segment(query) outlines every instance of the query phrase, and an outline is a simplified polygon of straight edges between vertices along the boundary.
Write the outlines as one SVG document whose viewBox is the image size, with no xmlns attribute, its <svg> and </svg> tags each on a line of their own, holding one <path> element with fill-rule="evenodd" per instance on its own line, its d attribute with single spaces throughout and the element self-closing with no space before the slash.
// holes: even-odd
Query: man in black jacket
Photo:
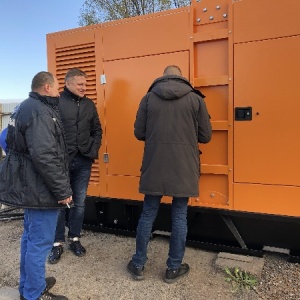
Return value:
<svg viewBox="0 0 300 300">
<path fill-rule="evenodd" d="M 9 125 L 7 139 L 9 151 L 6 157 L 0 166 L 0 202 L 13 206 L 24 208 L 24 230 L 21 241 L 20 270 L 20 281 L 19 285 L 20 299 L 31 300 L 66 300 L 66 297 L 52 294 L 48 291 L 55 283 L 55 277 L 45 278 L 45 264 L 47 256 L 53 244 L 59 208 L 69 204 L 72 200 L 72 192 L 69 178 L 67 149 L 64 138 L 62 125 L 58 109 L 58 81 L 50 72 L 41 72 L 33 77 L 29 98 L 23 101 L 15 114 L 13 123 Z"/>
<path fill-rule="evenodd" d="M 200 161 L 198 143 L 209 143 L 212 131 L 210 120 L 202 94 L 194 89 L 190 84 L 181 74 L 179 67 L 171 65 L 165 68 L 163 76 L 155 80 L 140 103 L 134 126 L 134 134 L 137 139 L 145 142 L 139 189 L 140 193 L 145 194 L 142 212 L 138 224 L 136 238 L 136 251 L 127 267 L 134 279 L 140 280 L 144 278 L 143 272 L 147 257 L 147 247 L 151 233 L 153 224 L 157 214 L 162 196 L 168 196 L 173 197 L 172 204 L 172 230 L 169 245 L 169 253 L 167 261 L 167 269 L 163 280 L 168 283 L 172 283 L 189 272 L 189 265 L 182 262 L 184 256 L 187 231 L 187 208 L 189 197 L 197 197 L 199 193 Z"/>
<path fill-rule="evenodd" d="M 58 217 L 55 240 L 53 247 L 48 259 L 49 263 L 54 264 L 59 261 L 63 252 L 63 247 L 62 243 L 65 242 L 65 224 L 67 219 L 69 248 L 75 255 L 81 257 L 87 252 L 81 244 L 79 240 L 83 222 L 85 205 L 86 194 L 91 172 L 92 161 L 97 158 L 102 136 L 102 130 L 99 118 L 95 104 L 89 98 L 85 97 L 86 87 L 86 73 L 79 69 L 75 68 L 68 71 L 65 78 L 65 85 L 64 90 L 60 96 L 59 108 L 64 128 L 69 156 L 69 165 L 71 185 L 73 193 L 73 200 L 74 206 L 68 210 L 64 209 L 61 210 Z"/>
</svg>

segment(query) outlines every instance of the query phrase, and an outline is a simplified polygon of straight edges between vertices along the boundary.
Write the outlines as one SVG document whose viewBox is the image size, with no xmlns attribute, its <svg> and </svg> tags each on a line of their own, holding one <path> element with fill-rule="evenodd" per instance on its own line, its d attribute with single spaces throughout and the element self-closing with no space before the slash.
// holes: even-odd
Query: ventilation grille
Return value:
<svg viewBox="0 0 300 300">
<path fill-rule="evenodd" d="M 95 65 L 95 46 L 94 42 L 89 44 L 72 46 L 68 47 L 56 48 L 56 74 L 62 92 L 64 85 L 64 79 L 66 74 L 69 69 L 74 68 L 79 68 L 87 74 L 87 85 L 86 96 L 95 102 L 96 107 L 97 105 L 96 80 Z M 92 167 L 91 177 L 90 180 L 90 184 L 99 184 L 99 162 L 100 161 L 96 160 Z"/>
<path fill-rule="evenodd" d="M 80 45 L 69 47 L 56 48 L 56 75 L 60 84 L 61 91 L 64 85 L 64 78 L 68 70 L 72 68 L 78 68 L 84 71 L 88 75 L 87 80 L 87 87 L 86 96 L 94 101 L 97 106 L 96 82 L 95 65 L 95 47 L 94 42 L 90 44 Z"/>
</svg>

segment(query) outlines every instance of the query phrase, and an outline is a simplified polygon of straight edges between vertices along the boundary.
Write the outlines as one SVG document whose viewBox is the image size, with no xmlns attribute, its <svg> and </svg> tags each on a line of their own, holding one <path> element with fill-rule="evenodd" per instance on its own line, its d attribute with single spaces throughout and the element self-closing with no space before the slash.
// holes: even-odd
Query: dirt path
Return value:
<svg viewBox="0 0 300 300">
<path fill-rule="evenodd" d="M 286 298 L 279 297 L 279 292 L 273 296 L 268 282 L 263 282 L 260 286 L 260 296 L 253 292 L 244 292 L 240 294 L 233 294 L 231 286 L 224 280 L 225 274 L 215 270 L 214 263 L 217 253 L 186 247 L 185 261 L 191 265 L 191 271 L 188 277 L 170 285 L 161 280 L 165 270 L 165 264 L 168 248 L 168 240 L 157 237 L 150 242 L 148 256 L 149 258 L 145 268 L 146 280 L 139 282 L 133 281 L 126 270 L 126 266 L 134 250 L 135 244 L 135 238 L 83 231 L 82 243 L 87 249 L 87 255 L 80 259 L 66 249 L 60 262 L 55 265 L 47 265 L 47 275 L 56 277 L 57 283 L 51 291 L 68 296 L 70 300 L 165 300 L 173 299 L 178 300 L 213 300 L 220 299 L 224 300 L 243 299 L 290 299 L 295 300 L 300 298 L 291 291 L 291 297 L 288 293 Z M 17 288 L 19 272 L 19 243 L 22 232 L 22 221 L 0 222 L 0 266 L 0 287 L 8 287 Z M 267 264 L 269 269 L 274 271 L 279 260 L 270 259 Z M 268 279 L 266 271 L 262 277 L 272 281 L 272 277 Z M 299 273 L 299 266 L 293 265 L 295 270 Z M 295 291 L 300 287 L 294 285 Z M 281 292 L 287 290 L 283 286 Z M 268 298 L 268 294 L 273 297 Z"/>
</svg>

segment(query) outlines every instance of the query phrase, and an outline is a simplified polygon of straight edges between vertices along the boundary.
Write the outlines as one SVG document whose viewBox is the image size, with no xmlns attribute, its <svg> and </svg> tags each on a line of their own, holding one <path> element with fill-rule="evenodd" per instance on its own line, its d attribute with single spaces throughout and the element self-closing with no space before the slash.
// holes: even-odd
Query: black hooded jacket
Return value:
<svg viewBox="0 0 300 300">
<path fill-rule="evenodd" d="M 199 195 L 200 161 L 198 143 L 208 143 L 211 138 L 212 131 L 209 114 L 208 114 L 205 103 L 200 93 L 195 91 L 187 80 L 181 76 L 169 75 L 156 79 L 150 88 L 148 92 L 141 101 L 137 114 L 134 129 L 134 133 L 137 139 L 145 142 L 143 160 L 141 170 L 141 174 L 139 191 L 144 194 L 155 195 L 162 195 L 180 197 L 190 197 Z"/>
<path fill-rule="evenodd" d="M 14 117 L 14 124 L 9 125 L 8 132 L 8 141 L 9 151 L 7 155 L 0 165 L 0 202 L 8 205 L 27 208 L 34 208 L 43 209 L 64 207 L 57 202 L 72 196 L 72 191 L 70 185 L 68 165 L 68 157 L 63 133 L 63 129 L 58 109 L 58 98 L 48 97 L 42 96 L 35 92 L 31 92 L 28 99 L 22 102 Z"/>
<path fill-rule="evenodd" d="M 98 152 L 101 144 L 102 134 L 102 129 L 96 107 L 92 100 L 86 97 L 81 98 L 70 91 L 65 87 L 63 92 L 60 94 L 59 107 L 61 118 L 63 123 L 70 161 L 79 152 L 84 156 L 91 158 L 93 160 L 98 158 Z"/>
</svg>

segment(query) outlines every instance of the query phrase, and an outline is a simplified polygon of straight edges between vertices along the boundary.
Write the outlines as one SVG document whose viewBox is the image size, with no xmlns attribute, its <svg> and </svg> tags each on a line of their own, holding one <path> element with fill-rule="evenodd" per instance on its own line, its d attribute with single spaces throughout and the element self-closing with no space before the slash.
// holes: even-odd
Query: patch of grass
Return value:
<svg viewBox="0 0 300 300">
<path fill-rule="evenodd" d="M 244 289 L 250 290 L 251 289 L 255 291 L 256 292 L 255 288 L 254 288 L 257 284 L 257 280 L 255 276 L 245 271 L 239 269 L 238 267 L 232 268 L 225 267 L 225 271 L 226 275 L 225 280 L 231 284 L 234 290 L 234 291 L 238 291 Z"/>
</svg>

